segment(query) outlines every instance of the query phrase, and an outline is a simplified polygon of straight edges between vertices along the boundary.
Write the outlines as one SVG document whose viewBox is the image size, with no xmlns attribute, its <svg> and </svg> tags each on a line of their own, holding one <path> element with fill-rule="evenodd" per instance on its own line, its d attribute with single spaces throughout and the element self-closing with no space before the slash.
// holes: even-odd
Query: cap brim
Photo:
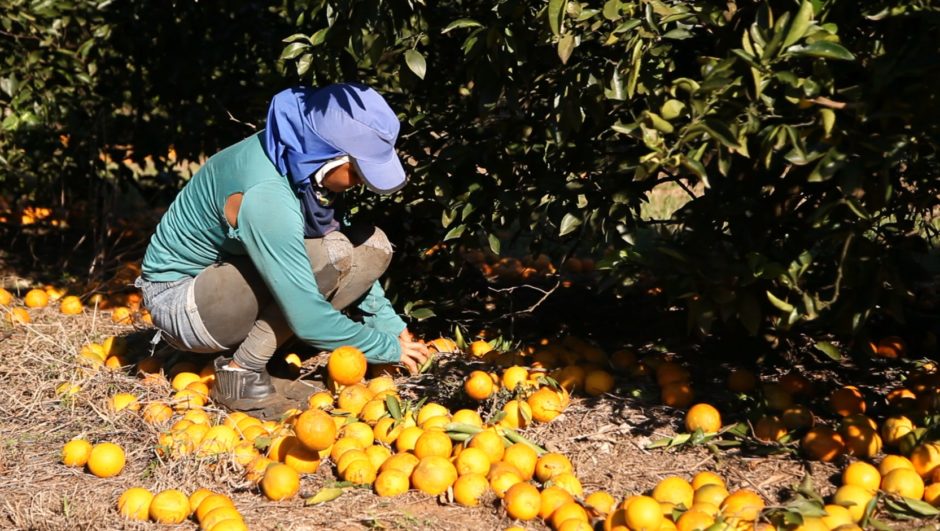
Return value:
<svg viewBox="0 0 940 531">
<path fill-rule="evenodd" d="M 376 193 L 383 194 L 389 194 L 399 190 L 405 185 L 407 181 L 405 172 L 400 160 L 395 154 L 388 161 L 379 163 L 353 158 L 352 159 L 357 169 L 365 182 L 367 188 Z"/>
</svg>

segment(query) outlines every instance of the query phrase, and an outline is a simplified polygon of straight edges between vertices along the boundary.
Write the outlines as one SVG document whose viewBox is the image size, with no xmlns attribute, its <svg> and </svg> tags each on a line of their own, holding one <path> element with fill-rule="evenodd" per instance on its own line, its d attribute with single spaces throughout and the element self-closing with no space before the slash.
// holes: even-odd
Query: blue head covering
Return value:
<svg viewBox="0 0 940 531">
<path fill-rule="evenodd" d="M 344 83 L 329 85 L 319 89 L 303 87 L 287 89 L 275 95 L 269 107 L 265 140 L 267 154 L 281 174 L 289 177 L 296 191 L 300 192 L 309 181 L 310 177 L 323 163 L 345 154 L 350 156 L 367 186 L 376 193 L 390 193 L 401 188 L 406 182 L 404 170 L 394 150 L 400 126 L 397 117 L 382 97 L 372 89 L 361 84 Z"/>
</svg>

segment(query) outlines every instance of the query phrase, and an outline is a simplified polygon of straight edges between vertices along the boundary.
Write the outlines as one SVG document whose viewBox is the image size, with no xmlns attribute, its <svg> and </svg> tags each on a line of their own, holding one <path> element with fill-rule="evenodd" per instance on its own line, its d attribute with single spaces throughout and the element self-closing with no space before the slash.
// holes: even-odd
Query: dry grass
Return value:
<svg viewBox="0 0 940 531">
<path fill-rule="evenodd" d="M 119 494 L 128 487 L 143 486 L 153 491 L 174 487 L 189 493 L 201 486 L 230 495 L 252 529 L 501 529 L 513 524 L 494 503 L 470 510 L 413 492 L 395 499 L 378 498 L 367 489 L 350 489 L 335 502 L 304 508 L 302 498 L 280 503 L 267 502 L 230 459 L 188 457 L 177 461 L 162 460 L 155 451 L 157 429 L 144 423 L 135 413 L 111 414 L 104 404 L 115 392 L 130 391 L 142 396 L 141 402 L 167 398 L 170 387 L 146 386 L 126 373 L 86 372 L 74 361 L 81 345 L 112 335 L 131 335 L 131 356 L 139 358 L 148 354 L 149 331 L 115 326 L 95 313 L 67 318 L 50 309 L 33 311 L 34 325 L 0 328 L 0 438 L 0 529 L 157 529 L 157 524 L 131 524 L 122 520 L 114 507 Z M 636 398 L 609 395 L 594 400 L 579 399 L 555 422 L 530 428 L 526 435 L 551 450 L 563 452 L 571 458 L 587 492 L 603 489 L 619 496 L 647 490 L 669 474 L 688 477 L 702 469 L 719 471 L 732 488 L 753 488 L 773 502 L 781 499 L 785 490 L 810 473 L 824 495 L 833 490 L 830 479 L 838 470 L 833 464 L 807 464 L 795 459 L 749 457 L 732 450 L 714 454 L 702 446 L 665 451 L 644 449 L 650 440 L 676 434 L 681 421 L 681 412 Z M 58 463 L 62 444 L 76 436 L 122 444 L 129 458 L 125 469 L 117 478 L 101 479 Z M 330 466 L 321 466 L 320 472 L 302 479 L 301 496 L 308 496 L 335 482 Z M 437 377 L 415 380 L 404 388 L 414 396 L 430 393 L 429 385 L 454 400 L 453 385 L 435 383 Z M 81 392 L 65 400 L 54 391 L 64 381 L 81 385 Z M 439 375 L 454 371 L 461 363 L 445 364 Z M 527 529 L 545 529 L 543 525 L 529 522 Z M 191 521 L 180 528 L 197 529 Z M 211 409 L 218 419 L 223 414 Z"/>
</svg>

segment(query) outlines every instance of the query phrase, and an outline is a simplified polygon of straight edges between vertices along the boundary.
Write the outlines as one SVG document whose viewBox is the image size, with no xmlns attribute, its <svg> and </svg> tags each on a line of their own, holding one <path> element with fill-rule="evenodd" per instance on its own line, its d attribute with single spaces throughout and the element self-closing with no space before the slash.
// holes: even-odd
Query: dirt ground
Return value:
<svg viewBox="0 0 940 531">
<path fill-rule="evenodd" d="M 251 529 L 303 530 L 308 529 L 502 529 L 514 524 L 494 500 L 473 510 L 414 492 L 395 498 L 378 498 L 370 490 L 349 488 L 338 500 L 306 508 L 302 499 L 335 482 L 330 465 L 323 464 L 317 474 L 303 478 L 300 497 L 282 503 L 269 502 L 245 479 L 233 461 L 190 457 L 175 461 L 162 460 L 155 451 L 158 430 L 131 413 L 111 414 L 105 401 L 116 392 L 134 392 L 143 402 L 167 398 L 170 387 L 145 386 L 126 372 L 83 372 L 75 360 L 81 345 L 113 335 L 133 335 L 130 357 L 148 355 L 150 330 L 112 325 L 106 314 L 88 310 L 81 316 L 62 316 L 53 308 L 32 311 L 34 324 L 12 328 L 7 322 L 0 329 L 0 469 L 0 529 L 157 529 L 157 523 L 129 524 L 118 515 L 115 504 L 122 490 L 139 485 L 154 491 L 175 487 L 189 494 L 199 486 L 230 494 Z M 732 489 L 747 487 L 760 493 L 771 503 L 783 501 L 789 490 L 809 473 L 821 495 L 831 494 L 839 464 L 812 463 L 791 457 L 745 455 L 735 448 L 717 451 L 701 446 L 647 450 L 650 441 L 675 435 L 681 428 L 682 412 L 648 400 L 649 384 L 625 378 L 619 381 L 617 393 L 594 399 L 576 398 L 560 419 L 526 429 L 525 435 L 548 449 L 568 454 L 587 493 L 602 489 L 618 497 L 651 489 L 659 480 L 672 474 L 689 478 L 700 469 L 717 471 Z M 106 480 L 59 463 L 62 444 L 76 436 L 119 443 L 127 453 L 127 464 L 122 474 Z M 725 399 L 708 370 L 694 374 L 699 398 L 719 403 Z M 82 389 L 69 399 L 57 396 L 56 387 L 65 382 L 77 383 Z M 528 529 L 547 529 L 538 521 L 522 525 Z M 191 520 L 178 528 L 197 529 Z"/>
</svg>

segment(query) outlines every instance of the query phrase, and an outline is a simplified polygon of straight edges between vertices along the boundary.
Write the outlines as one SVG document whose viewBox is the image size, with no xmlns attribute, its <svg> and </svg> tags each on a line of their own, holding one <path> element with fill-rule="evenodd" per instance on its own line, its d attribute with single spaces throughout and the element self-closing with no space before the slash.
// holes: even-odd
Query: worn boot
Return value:
<svg viewBox="0 0 940 531">
<path fill-rule="evenodd" d="M 297 406 L 297 402 L 280 395 L 272 384 L 270 376 L 266 371 L 257 372 L 246 370 L 235 370 L 226 368 L 232 358 L 221 356 L 214 361 L 215 373 L 215 383 L 212 389 L 211 398 L 218 404 L 230 410 L 241 411 L 266 419 L 274 419 L 287 410 Z"/>
</svg>

